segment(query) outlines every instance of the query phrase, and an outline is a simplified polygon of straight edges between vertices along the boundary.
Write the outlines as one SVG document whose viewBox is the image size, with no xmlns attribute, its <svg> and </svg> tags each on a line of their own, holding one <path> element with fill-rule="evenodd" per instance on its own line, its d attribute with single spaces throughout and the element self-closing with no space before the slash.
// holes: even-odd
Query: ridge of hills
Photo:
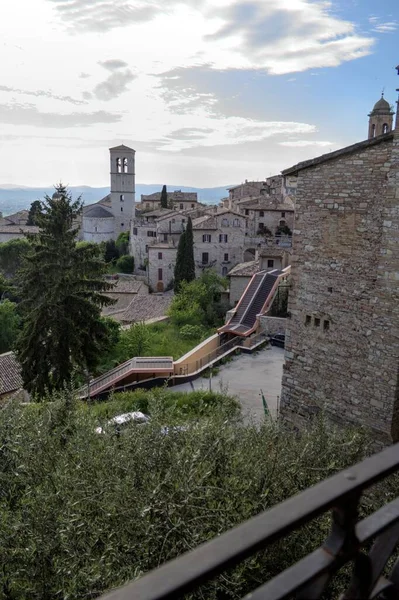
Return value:
<svg viewBox="0 0 399 600">
<path fill-rule="evenodd" d="M 42 199 L 46 195 L 52 195 L 54 191 L 54 186 L 44 187 L 31 187 L 6 184 L 0 184 L 0 211 L 5 216 L 30 207 L 30 204 L 35 200 Z M 201 188 L 173 185 L 167 185 L 168 191 L 180 190 L 183 192 L 197 192 L 199 201 L 208 204 L 215 204 L 228 195 L 227 188 L 233 186 L 225 186 L 209 188 Z M 74 198 L 82 195 L 83 204 L 90 204 L 100 200 L 110 192 L 109 187 L 94 187 L 82 185 L 80 186 L 68 186 Z M 136 198 L 139 202 L 141 194 L 150 194 L 161 191 L 163 184 L 136 184 Z"/>
</svg>

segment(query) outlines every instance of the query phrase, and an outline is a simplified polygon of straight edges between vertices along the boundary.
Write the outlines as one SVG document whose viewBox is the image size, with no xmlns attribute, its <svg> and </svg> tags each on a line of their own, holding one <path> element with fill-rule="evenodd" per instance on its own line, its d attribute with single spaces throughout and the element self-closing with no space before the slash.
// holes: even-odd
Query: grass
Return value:
<svg viewBox="0 0 399 600">
<path fill-rule="evenodd" d="M 146 354 L 148 356 L 172 356 L 175 361 L 188 352 L 205 339 L 215 333 L 214 329 L 203 329 L 203 335 L 199 335 L 188 338 L 181 336 L 179 328 L 169 321 L 164 321 L 148 325 L 150 336 L 150 346 Z"/>
</svg>

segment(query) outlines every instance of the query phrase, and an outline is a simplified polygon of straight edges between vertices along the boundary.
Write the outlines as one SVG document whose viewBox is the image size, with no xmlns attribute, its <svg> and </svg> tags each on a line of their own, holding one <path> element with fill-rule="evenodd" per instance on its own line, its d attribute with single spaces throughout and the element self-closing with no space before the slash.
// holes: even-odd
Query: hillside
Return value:
<svg viewBox="0 0 399 600">
<path fill-rule="evenodd" d="M 21 186 L 13 186 L 5 184 L 0 186 L 0 211 L 4 216 L 29 207 L 31 203 L 35 200 L 43 198 L 45 194 L 52 195 L 54 188 L 52 187 L 33 188 Z M 216 187 L 214 188 L 199 188 L 175 185 L 168 185 L 168 190 L 172 191 L 177 189 L 189 192 L 197 192 L 199 201 L 208 204 L 218 203 L 222 198 L 228 195 L 226 188 L 231 186 Z M 74 197 L 81 195 L 85 204 L 89 204 L 99 200 L 109 193 L 109 187 L 71 186 L 70 188 Z M 136 197 L 139 202 L 141 194 L 150 194 L 161 190 L 163 184 L 136 184 Z"/>
</svg>

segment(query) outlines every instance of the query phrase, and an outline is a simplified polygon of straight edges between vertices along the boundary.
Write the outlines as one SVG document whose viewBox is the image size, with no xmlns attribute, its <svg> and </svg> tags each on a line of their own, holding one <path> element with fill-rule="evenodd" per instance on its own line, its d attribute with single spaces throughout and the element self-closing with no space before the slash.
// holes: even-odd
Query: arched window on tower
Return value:
<svg viewBox="0 0 399 600">
<path fill-rule="evenodd" d="M 375 124 L 372 124 L 371 131 L 371 136 L 373 139 L 376 135 L 376 128 Z"/>
<path fill-rule="evenodd" d="M 117 158 L 116 161 L 116 169 L 117 173 L 121 173 L 122 171 L 121 159 L 119 158 Z"/>
<path fill-rule="evenodd" d="M 124 194 L 121 194 L 120 197 L 120 202 L 124 202 Z"/>
<path fill-rule="evenodd" d="M 123 173 L 128 173 L 128 160 L 127 158 L 123 158 Z"/>
<path fill-rule="evenodd" d="M 387 123 L 384 123 L 382 127 L 382 133 L 385 134 L 389 132 L 389 127 Z"/>
</svg>

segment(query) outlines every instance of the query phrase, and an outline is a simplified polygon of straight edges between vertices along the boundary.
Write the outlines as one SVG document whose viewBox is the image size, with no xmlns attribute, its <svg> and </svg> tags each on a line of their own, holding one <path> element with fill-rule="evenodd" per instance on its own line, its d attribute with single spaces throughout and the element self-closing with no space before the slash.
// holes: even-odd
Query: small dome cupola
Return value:
<svg viewBox="0 0 399 600">
<path fill-rule="evenodd" d="M 384 93 L 382 92 L 381 98 L 376 102 L 372 110 L 369 114 L 369 127 L 368 138 L 371 139 L 378 136 L 392 131 L 393 121 L 393 112 L 389 103 L 384 97 Z"/>
</svg>

